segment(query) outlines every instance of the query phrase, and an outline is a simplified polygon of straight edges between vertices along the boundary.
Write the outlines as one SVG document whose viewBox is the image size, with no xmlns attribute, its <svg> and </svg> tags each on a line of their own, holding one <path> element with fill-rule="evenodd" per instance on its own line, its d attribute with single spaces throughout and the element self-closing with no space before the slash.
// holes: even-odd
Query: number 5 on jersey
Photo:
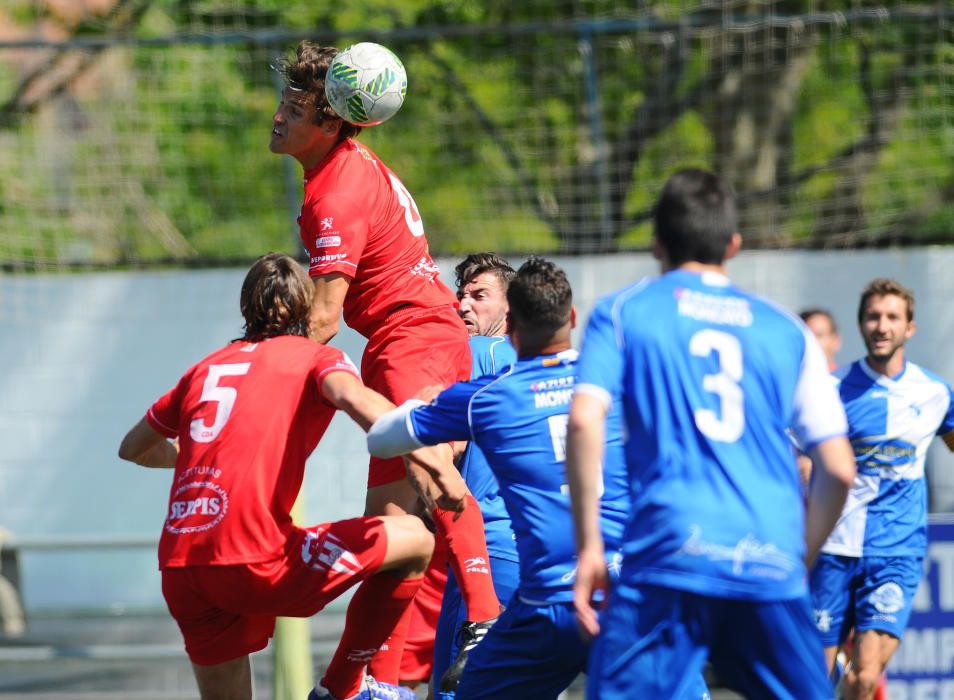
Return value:
<svg viewBox="0 0 954 700">
<path fill-rule="evenodd" d="M 237 388 L 217 385 L 223 377 L 232 376 L 242 376 L 248 373 L 251 362 L 217 365 L 210 365 L 200 398 L 201 402 L 216 402 L 214 421 L 211 426 L 206 425 L 203 418 L 195 418 L 190 425 L 190 436 L 195 442 L 204 443 L 210 442 L 218 436 L 228 420 L 237 397 Z"/>
</svg>

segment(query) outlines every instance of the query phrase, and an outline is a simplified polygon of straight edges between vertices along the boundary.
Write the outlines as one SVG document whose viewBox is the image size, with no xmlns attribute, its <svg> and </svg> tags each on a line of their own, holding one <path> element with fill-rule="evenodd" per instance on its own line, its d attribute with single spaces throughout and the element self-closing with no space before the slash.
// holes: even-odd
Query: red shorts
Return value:
<svg viewBox="0 0 954 700">
<path fill-rule="evenodd" d="M 444 591 L 448 577 L 446 541 L 441 537 L 436 537 L 433 555 L 421 586 L 411 604 L 411 618 L 406 641 L 400 664 L 399 678 L 401 682 L 427 682 L 430 678 L 433 666 L 435 636 L 441 609 Z"/>
<path fill-rule="evenodd" d="M 376 572 L 383 562 L 387 547 L 386 531 L 380 518 L 366 517 L 327 523 L 305 529 L 296 528 L 290 535 L 286 555 L 270 561 L 250 564 L 169 567 L 162 570 L 162 590 L 170 612 L 177 622 L 184 637 L 186 651 L 191 661 L 201 665 L 214 665 L 264 649 L 273 634 L 276 616 L 311 617 L 349 588 Z"/>
<path fill-rule="evenodd" d="M 361 375 L 364 383 L 397 404 L 401 404 L 427 385 L 449 386 L 455 382 L 469 379 L 471 370 L 471 358 L 467 331 L 454 308 L 447 306 L 428 309 L 409 307 L 391 314 L 380 328 L 369 338 L 361 363 Z M 371 457 L 368 482 L 370 488 L 407 478 L 402 458 L 386 459 Z"/>
</svg>

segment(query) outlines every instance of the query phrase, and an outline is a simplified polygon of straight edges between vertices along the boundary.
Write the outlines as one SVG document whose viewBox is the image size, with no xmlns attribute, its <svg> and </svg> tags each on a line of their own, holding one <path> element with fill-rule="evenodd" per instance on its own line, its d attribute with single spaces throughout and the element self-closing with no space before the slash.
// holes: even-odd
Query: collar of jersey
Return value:
<svg viewBox="0 0 954 700">
<path fill-rule="evenodd" d="M 319 163 L 304 172 L 304 181 L 306 183 L 320 172 L 330 160 L 346 146 L 352 140 L 348 139 L 345 139 L 334 146 Z"/>
<path fill-rule="evenodd" d="M 678 268 L 667 274 L 682 275 L 692 277 L 699 280 L 702 284 L 712 287 L 727 287 L 732 283 L 729 277 L 720 273 L 711 271 L 699 272 Z"/>
<path fill-rule="evenodd" d="M 909 361 L 905 360 L 902 370 L 896 376 L 892 377 L 876 372 L 869 366 L 865 358 L 861 358 L 858 363 L 862 371 L 870 378 L 877 383 L 887 386 L 893 385 L 900 381 L 907 371 Z"/>
</svg>

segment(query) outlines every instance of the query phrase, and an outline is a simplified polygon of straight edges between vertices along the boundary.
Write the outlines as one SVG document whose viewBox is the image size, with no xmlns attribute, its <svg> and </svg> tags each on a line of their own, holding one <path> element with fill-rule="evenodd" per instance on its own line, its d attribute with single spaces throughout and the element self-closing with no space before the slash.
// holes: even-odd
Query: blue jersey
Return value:
<svg viewBox="0 0 954 700">
<path fill-rule="evenodd" d="M 620 394 L 627 436 L 626 459 L 632 484 L 632 512 L 624 538 L 622 583 L 647 583 L 718 597 L 780 601 L 805 596 L 803 505 L 788 427 L 807 450 L 829 438 L 846 434 L 845 416 L 816 340 L 800 320 L 765 300 L 734 287 L 724 275 L 677 270 L 639 283 L 599 301 L 589 319 L 578 369 L 578 391 L 594 394 L 610 407 Z"/>
<path fill-rule="evenodd" d="M 858 471 L 841 517 L 822 550 L 828 553 L 849 556 L 924 556 L 927 545 L 927 493 L 924 468 L 927 450 L 933 437 L 954 430 L 954 403 L 949 385 L 943 380 L 908 361 L 900 375 L 890 378 L 873 371 L 863 359 L 837 371 L 839 390 L 848 417 L 849 435 L 856 457 Z"/>
<path fill-rule="evenodd" d="M 570 350 L 559 354 L 518 360 L 511 368 L 495 376 L 453 385 L 439 395 L 434 403 L 413 409 L 407 421 L 415 439 L 421 444 L 434 444 L 467 438 L 482 448 L 494 472 L 516 536 L 520 568 L 519 596 L 528 604 L 572 601 L 576 551 L 565 470 L 565 442 L 569 404 L 572 396 L 577 352 Z M 608 554 L 613 555 L 628 512 L 627 489 L 619 420 L 614 417 L 608 428 L 603 474 L 604 494 L 601 503 Z"/>
<path fill-rule="evenodd" d="M 499 492 L 499 486 L 486 458 L 478 445 L 470 443 L 461 457 L 459 467 L 464 480 L 480 507 L 483 516 L 488 553 L 497 558 L 517 561 L 517 551 L 509 514 Z M 517 359 L 515 350 L 506 337 L 470 336 L 472 363 L 472 378 L 491 376 L 513 364 Z"/>
</svg>

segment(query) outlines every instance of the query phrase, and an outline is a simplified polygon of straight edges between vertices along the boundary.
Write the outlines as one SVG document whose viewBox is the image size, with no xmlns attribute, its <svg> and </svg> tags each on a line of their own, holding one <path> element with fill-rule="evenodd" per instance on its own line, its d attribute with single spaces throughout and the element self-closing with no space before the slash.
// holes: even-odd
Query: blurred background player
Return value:
<svg viewBox="0 0 954 700">
<path fill-rule="evenodd" d="M 564 467 L 564 435 L 577 354 L 569 345 L 575 317 L 570 286 L 565 274 L 553 263 L 533 257 L 518 270 L 507 291 L 510 337 L 518 355 L 517 363 L 499 374 L 451 386 L 428 405 L 406 404 L 383 416 L 372 429 L 368 441 L 372 453 L 399 454 L 420 445 L 467 438 L 485 451 L 513 523 L 519 554 L 520 578 L 517 593 L 478 647 L 471 651 L 456 693 L 457 699 L 486 698 L 505 700 L 556 698 L 586 666 L 587 648 L 576 627 L 573 606 L 574 547 Z M 628 484 L 623 471 L 621 431 L 610 431 L 606 447 L 605 495 L 600 505 L 609 542 L 619 541 L 628 508 Z"/>
<path fill-rule="evenodd" d="M 312 698 L 414 698 L 411 691 L 364 678 L 367 651 L 380 647 L 420 586 L 434 541 L 418 517 L 407 515 L 356 518 L 304 528 L 294 526 L 290 513 L 301 487 L 307 456 L 313 451 L 338 407 L 365 428 L 392 403 L 362 385 L 352 362 L 342 351 L 307 340 L 313 285 L 298 263 L 286 255 L 271 253 L 259 259 L 249 270 L 240 292 L 245 335 L 194 365 L 167 394 L 158 399 L 121 442 L 119 457 L 148 467 L 175 467 L 168 511 L 159 546 L 163 594 L 182 632 L 202 698 L 251 699 L 252 685 L 248 655 L 265 647 L 274 630 L 276 616 L 310 617 L 354 584 L 364 581 L 349 605 L 341 643 Z"/>
<path fill-rule="evenodd" d="M 836 357 L 842 346 L 842 342 L 834 317 L 828 310 L 816 307 L 801 310 L 799 315 L 816 337 L 828 361 L 830 371 L 834 372 L 838 365 Z M 798 453 L 798 462 L 803 481 L 807 488 L 811 470 L 811 461 L 808 456 Z M 887 700 L 887 690 L 886 673 L 882 673 L 873 700 Z M 846 660 L 851 654 L 852 636 L 850 635 L 844 646 Z M 841 667 L 837 670 L 835 676 L 840 678 L 844 665 L 840 660 Z"/>
<path fill-rule="evenodd" d="M 270 151 L 295 157 L 304 168 L 304 199 L 299 220 L 301 239 L 310 256 L 309 272 L 316 286 L 311 316 L 311 338 L 325 344 L 338 332 L 340 317 L 368 340 L 361 362 L 361 376 L 367 385 L 399 404 L 427 385 L 447 385 L 470 376 L 470 355 L 466 330 L 457 313 L 454 294 L 438 280 L 439 271 L 429 254 L 423 223 L 413 199 L 399 179 L 371 151 L 353 139 L 361 130 L 337 117 L 324 95 L 324 78 L 337 49 L 303 42 L 298 46 L 295 59 L 280 62 L 286 85 L 273 120 Z M 470 619 L 482 621 L 497 617 L 499 606 L 487 567 L 464 567 L 464 561 L 488 557 L 479 507 L 469 495 L 463 513 L 452 513 L 438 507 L 431 513 L 438 535 L 438 562 L 446 541 L 449 562 L 461 586 Z M 402 460 L 370 459 L 366 515 L 414 513 L 421 507 Z M 371 664 L 372 673 L 389 682 L 397 682 L 410 616 L 410 610 Z M 442 588 L 441 567 L 436 563 L 424 585 Z M 452 460 L 452 449 L 445 445 L 447 463 Z M 427 474 L 417 473 L 414 478 L 426 483 Z"/>
<path fill-rule="evenodd" d="M 455 267 L 457 294 L 460 315 L 471 335 L 472 379 L 494 375 L 516 362 L 516 352 L 505 334 L 508 308 L 506 293 L 515 271 L 506 259 L 492 252 L 470 254 Z M 468 487 L 480 506 L 484 521 L 491 574 L 497 596 L 505 606 L 519 582 L 518 557 L 510 518 L 499 492 L 499 485 L 479 445 L 462 443 L 466 448 L 458 458 L 458 465 Z M 434 645 L 433 679 L 442 700 L 451 700 L 470 651 L 486 632 L 489 624 L 468 621 L 455 578 L 450 571 L 441 607 Z"/>
<path fill-rule="evenodd" d="M 805 561 L 813 558 L 838 517 L 855 469 L 843 411 L 816 340 L 800 322 L 773 304 L 731 285 L 724 266 L 740 249 L 733 194 L 727 185 L 711 173 L 690 168 L 676 173 L 666 183 L 654 211 L 653 250 L 661 265 L 662 276 L 646 279 L 598 302 L 586 327 L 568 429 L 567 464 L 579 549 L 576 602 L 582 626 L 596 637 L 587 688 L 589 698 L 686 698 L 693 673 L 700 673 L 708 656 L 721 680 L 750 698 L 823 698 L 832 695 L 809 606 Z M 607 412 L 620 407 L 626 420 L 626 459 L 634 501 L 624 539 L 622 572 L 599 621 L 592 603 L 593 592 L 605 585 L 606 569 L 599 514 L 598 478 Z M 792 418 L 792 429 L 816 459 L 816 477 L 805 518 L 787 422 Z"/>
<path fill-rule="evenodd" d="M 836 357 L 841 348 L 842 343 L 834 317 L 829 311 L 819 308 L 810 308 L 801 311 L 799 315 L 816 337 L 826 357 L 830 371 L 834 371 L 838 365 Z"/>
<path fill-rule="evenodd" d="M 798 314 L 815 336 L 827 360 L 829 371 L 834 371 L 837 367 L 836 355 L 841 350 L 841 340 L 834 317 L 827 310 L 819 308 L 810 308 L 802 311 Z M 811 470 L 811 458 L 797 450 L 797 462 L 803 485 L 807 491 Z"/>
<path fill-rule="evenodd" d="M 946 445 L 954 451 L 954 397 L 947 382 L 906 359 L 904 345 L 915 333 L 913 293 L 895 280 L 880 278 L 870 281 L 861 294 L 857 318 L 867 355 L 836 372 L 849 426 L 849 435 L 858 464 L 858 472 L 843 512 L 811 573 L 811 587 L 817 627 L 824 645 L 828 668 L 833 669 L 839 644 L 844 643 L 853 625 L 855 631 L 851 662 L 844 676 L 844 696 L 851 700 L 872 698 L 885 666 L 898 647 L 911 612 L 911 606 L 923 572 L 922 561 L 927 549 L 927 494 L 924 473 L 926 453 L 934 435 L 941 435 Z"/>
</svg>

